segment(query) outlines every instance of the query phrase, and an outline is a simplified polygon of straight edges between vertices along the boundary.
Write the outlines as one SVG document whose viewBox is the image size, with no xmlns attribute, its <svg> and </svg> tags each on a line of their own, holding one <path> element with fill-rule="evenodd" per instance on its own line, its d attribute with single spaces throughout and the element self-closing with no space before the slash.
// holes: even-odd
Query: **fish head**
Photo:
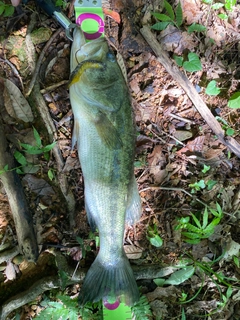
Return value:
<svg viewBox="0 0 240 320">
<path fill-rule="evenodd" d="M 119 67 L 117 63 L 115 55 L 109 47 L 107 41 L 103 38 L 96 39 L 86 43 L 82 30 L 78 26 L 74 31 L 73 39 L 73 43 L 71 51 L 71 73 L 70 77 L 69 86 L 70 87 L 74 84 L 81 87 L 83 93 L 83 86 L 89 88 L 97 88 L 100 90 L 109 86 L 114 82 L 118 80 L 122 76 L 119 72 Z"/>
<path fill-rule="evenodd" d="M 80 27 L 76 27 L 73 34 L 73 42 L 71 52 L 71 59 L 70 64 L 71 72 L 73 72 L 80 63 L 86 60 L 93 60 L 101 62 L 104 60 L 109 49 L 107 42 L 105 38 L 101 38 L 87 42 L 86 41 L 83 32 Z"/>
</svg>

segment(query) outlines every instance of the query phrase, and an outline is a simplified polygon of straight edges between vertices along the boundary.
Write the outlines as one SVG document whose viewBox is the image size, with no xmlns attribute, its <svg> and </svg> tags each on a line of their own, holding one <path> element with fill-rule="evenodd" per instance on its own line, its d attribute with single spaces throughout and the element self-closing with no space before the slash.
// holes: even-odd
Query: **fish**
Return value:
<svg viewBox="0 0 240 320">
<path fill-rule="evenodd" d="M 79 302 L 82 306 L 88 302 L 107 301 L 121 301 L 132 306 L 139 298 L 139 291 L 128 259 L 124 251 L 123 244 L 125 226 L 135 224 L 139 219 L 142 213 L 141 202 L 134 173 L 134 165 L 136 130 L 129 89 L 116 59 L 105 38 L 100 38 L 86 43 L 81 27 L 76 27 L 74 31 L 70 59 L 70 67 L 71 73 L 69 83 L 69 95 L 74 117 L 74 126 L 72 138 L 72 145 L 77 144 L 78 153 L 84 180 L 84 189 L 85 207 L 89 224 L 93 230 L 98 230 L 100 241 L 100 249 L 94 261 L 88 270 L 79 294 Z"/>
</svg>

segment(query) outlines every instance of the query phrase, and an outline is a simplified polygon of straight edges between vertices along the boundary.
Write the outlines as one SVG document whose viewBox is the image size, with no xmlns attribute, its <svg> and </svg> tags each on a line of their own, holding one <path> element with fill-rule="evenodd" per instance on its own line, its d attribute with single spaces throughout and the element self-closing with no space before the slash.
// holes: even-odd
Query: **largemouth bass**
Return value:
<svg viewBox="0 0 240 320">
<path fill-rule="evenodd" d="M 123 249 L 123 242 L 125 223 L 132 224 L 138 220 L 141 214 L 141 205 L 134 174 L 135 129 L 129 91 L 119 66 L 113 53 L 104 38 L 99 39 L 86 43 L 80 27 L 74 30 L 74 39 L 72 44 L 70 65 L 72 74 L 69 81 L 70 98 L 74 116 L 73 145 L 77 144 L 78 152 L 84 179 L 85 206 L 90 226 L 94 229 L 98 228 L 100 240 L 100 250 L 95 260 L 91 266 L 84 280 L 79 297 L 80 304 L 84 304 L 89 301 L 94 302 L 101 300 L 119 300 L 120 296 L 124 297 L 124 301 L 130 305 L 139 299 L 139 293 L 131 267 Z"/>
</svg>

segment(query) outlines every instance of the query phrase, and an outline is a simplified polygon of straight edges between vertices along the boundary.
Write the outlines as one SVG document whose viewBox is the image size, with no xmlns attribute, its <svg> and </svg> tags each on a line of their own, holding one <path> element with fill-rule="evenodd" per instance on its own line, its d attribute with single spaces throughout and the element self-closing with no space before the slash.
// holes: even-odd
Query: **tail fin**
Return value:
<svg viewBox="0 0 240 320">
<path fill-rule="evenodd" d="M 129 262 L 125 254 L 124 254 L 116 265 L 105 265 L 100 261 L 99 254 L 90 268 L 87 274 L 83 283 L 79 297 L 79 302 L 81 306 L 88 302 L 96 302 L 102 300 L 100 299 L 106 300 L 117 301 L 122 295 L 124 300 L 120 302 L 123 302 L 128 305 L 132 305 L 139 300 L 139 293 L 137 285 Z"/>
</svg>

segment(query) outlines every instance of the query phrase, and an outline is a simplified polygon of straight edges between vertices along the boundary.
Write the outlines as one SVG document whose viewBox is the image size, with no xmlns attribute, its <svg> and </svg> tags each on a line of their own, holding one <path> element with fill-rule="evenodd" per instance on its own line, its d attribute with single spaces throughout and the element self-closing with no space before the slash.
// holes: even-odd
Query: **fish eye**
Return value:
<svg viewBox="0 0 240 320">
<path fill-rule="evenodd" d="M 109 59 L 111 62 L 115 62 L 116 60 L 115 56 L 112 52 L 108 52 L 106 56 L 108 60 Z"/>
</svg>

